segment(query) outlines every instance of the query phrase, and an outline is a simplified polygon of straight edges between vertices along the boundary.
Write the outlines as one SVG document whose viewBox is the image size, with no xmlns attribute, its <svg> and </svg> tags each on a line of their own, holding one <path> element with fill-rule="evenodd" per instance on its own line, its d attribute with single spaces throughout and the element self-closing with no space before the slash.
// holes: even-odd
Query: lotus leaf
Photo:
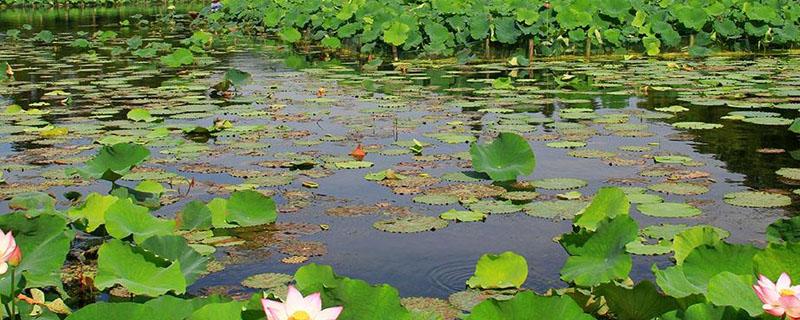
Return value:
<svg viewBox="0 0 800 320">
<path fill-rule="evenodd" d="M 501 133 L 495 140 L 490 143 L 484 144 L 472 144 L 470 150 L 473 166 L 476 171 L 486 173 L 495 181 L 507 181 L 516 180 L 517 176 L 522 175 L 527 175 L 532 174 L 536 164 L 534 154 L 527 141 L 522 137 L 516 134 L 510 133 Z"/>
</svg>

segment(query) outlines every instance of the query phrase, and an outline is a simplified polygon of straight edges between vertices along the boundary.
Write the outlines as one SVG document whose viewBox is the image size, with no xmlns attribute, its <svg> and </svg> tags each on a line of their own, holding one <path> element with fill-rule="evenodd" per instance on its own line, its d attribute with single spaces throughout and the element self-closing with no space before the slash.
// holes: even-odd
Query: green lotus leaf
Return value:
<svg viewBox="0 0 800 320">
<path fill-rule="evenodd" d="M 585 201 L 565 200 L 557 200 L 553 201 L 538 201 L 527 204 L 522 207 L 525 213 L 531 216 L 545 218 L 558 218 L 563 220 L 572 219 L 584 209 L 589 203 Z"/>
<path fill-rule="evenodd" d="M 226 206 L 227 213 L 226 220 L 229 223 L 234 223 L 240 226 L 255 226 L 274 222 L 277 217 L 277 212 L 276 205 L 273 199 L 262 194 L 256 191 L 248 190 L 234 192 L 228 200 Z"/>
<path fill-rule="evenodd" d="M 470 203 L 466 205 L 470 210 L 490 214 L 506 214 L 518 212 L 522 210 L 522 207 L 514 204 L 510 201 L 505 201 L 486 199 L 484 200 L 479 200 L 476 202 Z"/>
<path fill-rule="evenodd" d="M 681 265 L 686 257 L 697 247 L 705 245 L 710 245 L 715 246 L 723 241 L 722 240 L 729 236 L 729 233 L 715 227 L 700 225 L 687 228 L 674 235 L 672 247 L 675 253 L 674 256 L 677 265 Z"/>
<path fill-rule="evenodd" d="M 562 280 L 574 283 L 579 286 L 589 287 L 619 279 L 623 279 L 627 277 L 632 267 L 632 258 L 625 250 L 626 245 L 635 240 L 638 232 L 638 227 L 635 221 L 626 215 L 618 215 L 615 219 L 603 221 L 599 224 L 596 231 L 588 234 L 584 237 L 563 237 L 560 241 L 570 254 L 561 271 Z"/>
<path fill-rule="evenodd" d="M 409 26 L 399 21 L 393 21 L 387 28 L 383 30 L 383 38 L 384 42 L 397 46 L 403 45 L 408 38 L 408 34 L 410 30 Z"/>
<path fill-rule="evenodd" d="M 233 68 L 227 70 L 224 76 L 223 81 L 228 81 L 233 85 L 237 87 L 245 85 L 252 81 L 252 76 L 250 73 Z"/>
<path fill-rule="evenodd" d="M 796 216 L 791 218 L 778 220 L 769 225 L 766 230 L 766 237 L 768 241 L 773 243 L 788 242 L 800 242 L 800 216 Z"/>
<path fill-rule="evenodd" d="M 729 272 L 722 272 L 709 279 L 707 299 L 716 306 L 730 306 L 747 311 L 751 316 L 755 317 L 764 313 L 762 308 L 763 304 L 753 292 L 753 285 L 756 281 L 755 277 L 751 274 L 746 274 L 742 275 Z"/>
<path fill-rule="evenodd" d="M 183 294 L 186 289 L 186 281 L 180 267 L 180 262 L 176 261 L 165 267 L 151 261 L 143 250 L 125 243 L 120 240 L 112 239 L 101 246 L 98 251 L 97 274 L 94 280 L 97 288 L 102 290 L 118 285 L 122 285 L 130 292 L 137 295 L 158 296 L 171 291 L 177 294 Z"/>
<path fill-rule="evenodd" d="M 531 185 L 537 188 L 552 190 L 565 190 L 576 189 L 584 187 L 588 185 L 587 181 L 581 179 L 569 178 L 548 178 L 546 179 L 540 179 L 531 181 Z"/>
<path fill-rule="evenodd" d="M 238 301 L 230 301 L 232 302 L 212 303 L 204 305 L 192 313 L 186 320 L 239 320 L 243 318 L 242 315 L 243 303 Z"/>
<path fill-rule="evenodd" d="M 594 197 L 590 205 L 583 210 L 574 220 L 574 225 L 584 228 L 590 231 L 594 231 L 601 222 L 607 219 L 613 219 L 618 216 L 629 214 L 630 204 L 624 192 L 618 188 L 610 187 L 604 187 L 599 190 Z"/>
<path fill-rule="evenodd" d="M 452 220 L 462 222 L 471 222 L 482 221 L 486 218 L 486 214 L 481 212 L 473 211 L 468 211 L 451 209 L 447 211 L 440 214 L 440 218 L 446 220 Z"/>
<path fill-rule="evenodd" d="M 585 313 L 579 304 L 568 296 L 539 296 L 532 292 L 528 291 L 524 291 L 519 293 L 511 299 L 503 301 L 492 299 L 488 299 L 473 307 L 471 313 L 466 319 L 469 320 L 488 320 L 493 319 L 516 320 L 543 319 L 559 319 L 588 320 L 595 319 L 590 315 Z"/>
<path fill-rule="evenodd" d="M 657 283 L 665 293 L 676 298 L 680 298 L 695 294 L 707 294 L 708 285 L 711 278 L 722 272 L 730 272 L 737 275 L 752 275 L 754 266 L 753 259 L 758 250 L 751 245 L 737 245 L 725 243 L 720 243 L 715 246 L 707 245 L 698 246 L 688 255 L 681 265 L 674 266 L 661 270 L 654 268 Z"/>
<path fill-rule="evenodd" d="M 625 288 L 611 283 L 602 285 L 597 288 L 596 295 L 604 297 L 608 305 L 609 311 L 615 315 L 616 319 L 626 320 L 647 319 L 653 319 L 668 311 L 678 308 L 678 303 L 674 298 L 666 296 L 659 292 L 655 285 L 651 282 L 646 280 L 637 284 L 632 288 Z"/>
<path fill-rule="evenodd" d="M 661 202 L 657 203 L 647 203 L 638 205 L 637 208 L 642 214 L 655 217 L 667 218 L 690 217 L 702 214 L 701 210 L 691 205 L 684 203 Z"/>
<path fill-rule="evenodd" d="M 197 200 L 192 201 L 187 203 L 181 211 L 177 213 L 176 221 L 179 229 L 182 230 L 209 230 L 212 226 L 212 213 L 208 206 L 202 202 Z"/>
<path fill-rule="evenodd" d="M 0 215 L 0 229 L 13 232 L 17 244 L 24 257 L 14 270 L 18 281 L 24 276 L 25 286 L 29 288 L 42 287 L 55 287 L 63 290 L 61 278 L 61 269 L 64 264 L 72 242 L 76 233 L 67 227 L 67 220 L 60 216 L 49 214 L 43 214 L 33 218 L 29 218 L 21 212 Z M 1 281 L 0 290 L 9 290 L 9 273 L 5 273 Z"/>
<path fill-rule="evenodd" d="M 175 229 L 175 221 L 162 219 L 152 216 L 147 208 L 133 204 L 130 199 L 124 198 L 118 200 L 113 204 L 107 208 L 107 212 L 105 216 L 105 221 L 106 229 L 110 235 L 118 239 L 123 239 L 132 235 L 136 243 L 141 243 L 149 237 L 159 235 L 172 235 Z"/>
<path fill-rule="evenodd" d="M 776 243 L 771 243 L 763 250 L 755 254 L 754 259 L 754 263 L 758 274 L 762 274 L 771 279 L 776 279 L 784 272 L 788 273 L 790 277 L 795 278 L 800 277 L 800 272 L 796 267 L 800 261 L 800 243 L 789 242 L 780 244 Z"/>
<path fill-rule="evenodd" d="M 82 205 L 75 207 L 71 207 L 68 212 L 69 217 L 75 219 L 86 219 L 87 222 L 85 231 L 92 232 L 106 222 L 106 214 L 111 206 L 119 200 L 118 197 L 111 195 L 104 196 L 97 193 L 92 193 L 87 196 L 85 201 Z"/>
<path fill-rule="evenodd" d="M 725 194 L 723 201 L 731 205 L 743 207 L 768 208 L 788 206 L 791 205 L 792 201 L 790 197 L 780 194 L 756 191 L 746 191 L 742 192 L 734 192 Z"/>
<path fill-rule="evenodd" d="M 528 272 L 528 264 L 524 257 L 509 251 L 498 254 L 483 254 L 477 263 L 474 275 L 467 280 L 467 284 L 470 288 L 491 289 L 518 288 L 524 283 L 527 278 Z"/>
<path fill-rule="evenodd" d="M 147 148 L 137 144 L 131 143 L 120 143 L 112 146 L 103 146 L 99 152 L 90 160 L 86 162 L 86 166 L 79 168 L 68 169 L 67 174 L 71 175 L 76 173 L 85 178 L 102 179 L 110 181 L 116 181 L 127 173 L 135 166 L 139 164 L 149 157 L 150 152 Z"/>
<path fill-rule="evenodd" d="M 15 195 L 8 203 L 8 207 L 14 210 L 23 210 L 27 216 L 34 217 L 43 214 L 60 214 L 55 210 L 56 200 L 50 195 L 43 192 L 25 192 Z M 2 179 L 2 174 L 0 174 L 0 179 Z"/>
<path fill-rule="evenodd" d="M 473 166 L 476 171 L 486 173 L 495 181 L 507 181 L 516 180 L 517 176 L 522 175 L 530 175 L 534 170 L 536 163 L 534 154 L 527 141 L 522 137 L 516 134 L 510 133 L 501 133 L 498 138 L 490 143 L 484 144 L 473 143 L 470 148 Z"/>
<path fill-rule="evenodd" d="M 397 217 L 385 220 L 381 220 L 374 223 L 373 227 L 381 231 L 395 233 L 413 233 L 429 231 L 433 231 L 447 227 L 447 221 L 434 217 L 419 215 L 410 215 L 408 216 Z"/>
<path fill-rule="evenodd" d="M 697 195 L 705 193 L 709 191 L 708 187 L 702 185 L 690 183 L 680 182 L 663 182 L 665 183 L 660 183 L 649 186 L 648 189 L 655 191 L 669 194 L 684 195 Z"/>
<path fill-rule="evenodd" d="M 668 320 L 749 320 L 753 318 L 745 311 L 741 310 L 737 310 L 731 307 L 720 307 L 713 305 L 710 303 L 698 303 L 690 306 L 685 310 L 675 310 L 665 313 L 659 319 Z"/>
<path fill-rule="evenodd" d="M 209 259 L 193 249 L 183 237 L 174 235 L 167 235 L 165 236 L 154 236 L 147 239 L 141 243 L 141 248 L 150 252 L 161 258 L 172 262 L 176 261 L 180 263 L 180 268 L 186 280 L 186 284 L 189 285 L 196 281 L 202 274 L 206 272 Z"/>
<path fill-rule="evenodd" d="M 195 60 L 193 53 L 189 50 L 185 48 L 179 48 L 170 54 L 160 58 L 161 63 L 169 67 L 174 68 L 179 68 L 183 66 L 190 65 L 194 64 Z"/>
<path fill-rule="evenodd" d="M 388 285 L 371 285 L 361 280 L 357 280 L 339 276 L 335 274 L 330 266 L 319 265 L 312 263 L 298 269 L 294 276 L 297 289 L 306 295 L 316 292 L 320 292 L 323 308 L 339 306 L 349 306 L 348 310 L 343 310 L 338 319 L 343 320 L 386 319 L 411 320 L 409 311 L 401 305 L 399 294 L 396 289 Z"/>
<path fill-rule="evenodd" d="M 299 41 L 302 37 L 302 35 L 296 28 L 287 26 L 282 29 L 281 30 L 278 34 L 278 35 L 281 39 L 282 40 L 286 42 L 293 43 Z"/>
<path fill-rule="evenodd" d="M 278 273 L 263 273 L 250 276 L 244 279 L 241 284 L 246 287 L 260 289 L 269 289 L 287 285 L 292 281 L 294 277 L 290 275 L 286 274 Z"/>
</svg>

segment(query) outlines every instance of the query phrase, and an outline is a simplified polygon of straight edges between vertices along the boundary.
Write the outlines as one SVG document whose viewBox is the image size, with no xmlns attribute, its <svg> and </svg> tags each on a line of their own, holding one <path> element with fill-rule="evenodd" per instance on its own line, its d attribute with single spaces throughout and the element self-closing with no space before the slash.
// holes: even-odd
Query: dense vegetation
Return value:
<svg viewBox="0 0 800 320">
<path fill-rule="evenodd" d="M 325 47 L 337 48 L 347 43 L 366 53 L 397 50 L 434 55 L 469 55 L 466 49 L 484 46 L 484 50 L 494 47 L 516 50 L 521 58 L 528 59 L 534 54 L 547 56 L 569 54 L 630 53 L 638 52 L 654 55 L 664 52 L 686 51 L 695 56 L 707 55 L 716 50 L 757 50 L 790 48 L 800 41 L 800 3 L 792 0 L 585 0 L 497 0 L 491 1 L 469 0 L 358 0 L 348 1 L 326 0 L 288 0 L 284 1 L 262 0 L 226 0 L 224 12 L 211 14 L 212 26 L 222 26 L 221 20 L 233 20 L 248 28 L 275 33 L 286 42 L 318 41 Z"/>
</svg>

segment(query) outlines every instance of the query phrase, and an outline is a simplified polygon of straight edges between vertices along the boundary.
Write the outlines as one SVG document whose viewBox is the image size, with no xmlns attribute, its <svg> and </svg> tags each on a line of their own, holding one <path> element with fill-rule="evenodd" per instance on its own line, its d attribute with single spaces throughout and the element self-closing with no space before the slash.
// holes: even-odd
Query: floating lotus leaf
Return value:
<svg viewBox="0 0 800 320">
<path fill-rule="evenodd" d="M 746 118 L 741 121 L 756 124 L 761 125 L 765 125 L 786 126 L 791 125 L 794 121 L 791 119 L 782 118 L 776 117 L 758 117 L 754 118 Z"/>
<path fill-rule="evenodd" d="M 573 218 L 590 203 L 585 201 L 565 200 L 557 200 L 555 201 L 539 201 L 530 203 L 523 206 L 525 213 L 531 216 L 537 217 L 567 220 Z"/>
<path fill-rule="evenodd" d="M 470 222 L 481 221 L 486 218 L 486 214 L 481 212 L 473 211 L 461 211 L 452 209 L 447 211 L 440 214 L 440 218 L 446 220 L 452 220 L 462 222 Z"/>
<path fill-rule="evenodd" d="M 647 203 L 638 205 L 637 208 L 642 214 L 655 217 L 669 218 L 690 217 L 699 215 L 703 212 L 696 207 L 683 203 L 661 202 L 663 203 Z"/>
<path fill-rule="evenodd" d="M 679 182 L 666 182 L 649 186 L 648 189 L 655 191 L 669 194 L 684 195 L 697 195 L 705 193 L 709 191 L 708 187 L 701 185 L 689 183 Z"/>
<path fill-rule="evenodd" d="M 461 312 L 447 301 L 438 298 L 416 297 L 401 298 L 401 304 L 408 310 L 416 313 L 429 314 L 431 315 L 432 319 L 453 320 L 458 318 Z"/>
<path fill-rule="evenodd" d="M 312 241 L 298 241 L 289 241 L 281 243 L 278 249 L 282 253 L 291 256 L 306 256 L 304 257 L 321 256 L 327 254 L 327 248 L 324 243 L 320 242 Z"/>
<path fill-rule="evenodd" d="M 476 305 L 477 305 L 483 301 L 489 299 L 494 296 L 486 291 L 471 289 L 467 289 L 469 290 L 460 291 L 452 294 L 448 297 L 448 301 L 454 306 L 459 309 L 463 311 L 470 311 Z"/>
<path fill-rule="evenodd" d="M 533 173 L 536 163 L 534 154 L 525 138 L 513 133 L 502 133 L 493 141 L 486 144 L 472 144 L 470 148 L 473 166 L 476 171 L 488 174 L 493 180 L 500 181 L 507 181 L 516 180 L 517 176 L 526 175 Z"/>
<path fill-rule="evenodd" d="M 373 227 L 381 231 L 395 233 L 413 233 L 429 231 L 433 231 L 444 228 L 448 225 L 447 221 L 441 219 L 436 217 L 432 217 L 421 215 L 409 215 L 411 216 L 398 217 L 386 220 L 377 221 L 373 225 Z"/>
<path fill-rule="evenodd" d="M 566 153 L 570 156 L 580 158 L 607 158 L 614 157 L 617 153 L 607 151 L 590 149 L 584 149 L 580 150 L 573 150 Z"/>
<path fill-rule="evenodd" d="M 467 280 L 467 285 L 471 288 L 492 289 L 518 288 L 525 282 L 528 272 L 528 264 L 524 257 L 512 252 L 506 252 L 499 254 L 483 254 L 476 264 L 476 269 L 474 275 Z"/>
<path fill-rule="evenodd" d="M 631 242 L 626 245 L 626 251 L 629 253 L 639 255 L 661 255 L 666 254 L 672 251 L 672 247 L 670 241 L 661 241 L 655 244 L 646 244 L 642 242 L 642 239 L 638 239 L 638 240 Z"/>
<path fill-rule="evenodd" d="M 522 206 L 515 205 L 509 201 L 487 200 L 480 200 L 473 203 L 468 204 L 467 207 L 471 210 L 491 214 L 505 214 L 518 212 L 522 210 Z"/>
<path fill-rule="evenodd" d="M 720 124 L 700 122 L 677 122 L 672 124 L 675 128 L 684 129 L 704 130 L 721 128 L 724 126 Z"/>
<path fill-rule="evenodd" d="M 691 157 L 673 155 L 671 156 L 658 156 L 654 157 L 654 160 L 659 163 L 682 164 L 694 162 L 694 161 Z"/>
<path fill-rule="evenodd" d="M 673 105 L 673 106 L 657 108 L 655 108 L 656 111 L 665 112 L 675 113 L 689 111 L 690 109 L 684 107 L 679 105 Z"/>
<path fill-rule="evenodd" d="M 445 194 L 459 197 L 459 199 L 482 198 L 498 197 L 507 191 L 503 188 L 498 186 L 485 184 L 453 184 L 448 186 L 432 188 L 425 191 L 425 194 Z"/>
<path fill-rule="evenodd" d="M 729 204 L 736 206 L 744 207 L 767 208 L 789 206 L 792 202 L 791 198 L 785 195 L 758 191 L 745 191 L 743 192 L 734 192 L 725 194 L 724 201 Z"/>
<path fill-rule="evenodd" d="M 463 171 L 461 172 L 452 172 L 443 174 L 440 178 L 445 181 L 458 182 L 476 182 L 490 178 L 484 174 L 472 171 Z"/>
<path fill-rule="evenodd" d="M 536 199 L 539 195 L 539 193 L 530 191 L 514 191 L 510 192 L 507 192 L 499 196 L 503 199 L 515 201 L 530 201 Z"/>
<path fill-rule="evenodd" d="M 800 180 L 800 168 L 782 168 L 774 172 L 778 175 L 785 178 L 793 180 Z"/>
<path fill-rule="evenodd" d="M 414 197 L 412 201 L 419 203 L 427 204 L 432 205 L 445 205 L 457 203 L 459 202 L 459 198 L 455 196 L 446 194 L 444 195 L 428 194 L 430 195 L 422 195 Z"/>
<path fill-rule="evenodd" d="M 279 287 L 284 286 L 288 284 L 293 280 L 293 276 L 291 275 L 279 273 L 263 273 L 250 276 L 242 280 L 241 284 L 246 287 L 260 289 L 270 289 Z"/>
<path fill-rule="evenodd" d="M 537 188 L 552 190 L 565 190 L 576 189 L 584 187 L 589 183 L 584 180 L 572 178 L 548 178 L 546 179 L 540 179 L 531 181 L 531 185 Z"/>
<path fill-rule="evenodd" d="M 658 203 L 663 202 L 663 198 L 657 195 L 647 194 L 628 194 L 627 197 L 628 201 L 633 204 Z"/>
<path fill-rule="evenodd" d="M 552 142 L 545 144 L 549 147 L 554 148 L 562 148 L 566 149 L 573 148 L 581 148 L 586 146 L 587 144 L 586 142 L 578 141 L 555 141 L 557 142 Z"/>
<path fill-rule="evenodd" d="M 96 156 L 86 162 L 86 166 L 68 170 L 68 174 L 79 174 L 85 178 L 103 179 L 105 180 L 114 181 L 126 174 L 135 166 L 144 161 L 150 154 L 149 150 L 141 145 L 130 143 L 121 143 L 111 146 L 103 146 Z"/>
<path fill-rule="evenodd" d="M 356 169 L 372 167 L 374 163 L 367 161 L 344 161 L 342 162 L 336 162 L 335 164 L 336 168 L 343 169 Z"/>
</svg>

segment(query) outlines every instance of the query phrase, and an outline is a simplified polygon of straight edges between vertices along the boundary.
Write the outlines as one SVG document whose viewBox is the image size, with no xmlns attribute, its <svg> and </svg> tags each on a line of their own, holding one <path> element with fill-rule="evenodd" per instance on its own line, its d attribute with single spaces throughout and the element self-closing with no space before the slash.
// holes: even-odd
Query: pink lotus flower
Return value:
<svg viewBox="0 0 800 320">
<path fill-rule="evenodd" d="M 336 320 L 342 311 L 343 307 L 333 307 L 322 310 L 322 302 L 320 297 L 320 293 L 314 293 L 304 298 L 301 293 L 293 286 L 289 286 L 287 300 L 283 303 L 266 299 L 262 299 L 262 305 L 268 320 Z"/>
<path fill-rule="evenodd" d="M 759 275 L 759 279 L 753 287 L 757 295 L 764 304 L 762 307 L 766 312 L 774 316 L 780 317 L 784 314 L 793 320 L 800 320 L 800 286 L 791 286 L 791 280 L 788 274 L 782 273 L 775 284 L 769 279 L 763 275 Z"/>
<path fill-rule="evenodd" d="M 0 274 L 4 274 L 8 269 L 9 264 L 14 266 L 18 265 L 21 259 L 21 253 L 19 248 L 16 243 L 11 231 L 4 233 L 0 229 Z"/>
</svg>

